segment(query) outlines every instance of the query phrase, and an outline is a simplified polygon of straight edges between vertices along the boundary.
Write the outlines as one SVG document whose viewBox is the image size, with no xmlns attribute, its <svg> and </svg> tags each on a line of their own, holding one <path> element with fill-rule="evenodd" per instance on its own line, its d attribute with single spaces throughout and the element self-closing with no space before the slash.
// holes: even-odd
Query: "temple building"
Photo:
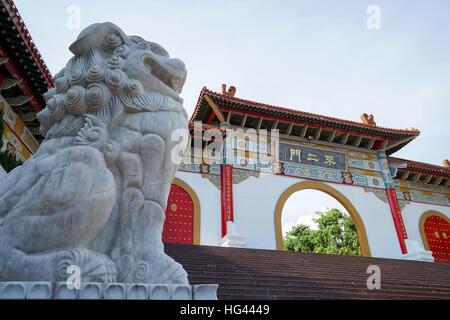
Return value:
<svg viewBox="0 0 450 320">
<path fill-rule="evenodd" d="M 222 132 L 225 140 L 229 128 L 241 131 L 224 147 L 223 163 L 206 161 L 202 155 L 210 139 L 203 137 L 202 152 L 196 152 L 194 144 L 189 157 L 185 157 L 179 169 L 169 199 L 164 238 L 166 242 L 283 250 L 281 215 L 287 199 L 297 191 L 311 189 L 321 191 L 331 196 L 341 203 L 356 224 L 362 255 L 378 257 L 450 262 L 450 167 L 438 166 L 392 157 L 394 153 L 416 138 L 420 133 L 417 129 L 401 130 L 377 126 L 372 115 L 362 114 L 360 123 L 273 106 L 236 97 L 236 87 L 224 88 L 220 94 L 203 87 L 189 124 L 193 140 L 214 128 Z M 249 129 L 253 132 L 279 130 L 279 143 L 276 153 L 278 161 L 274 163 L 269 138 L 261 143 L 259 139 L 250 142 Z M 257 157 L 262 152 L 270 157 Z M 203 124 L 195 129 L 196 121 Z"/>
<path fill-rule="evenodd" d="M 52 77 L 33 41 L 13 1 L 9 0 L 0 0 L 0 111 L 3 115 L 3 147 L 0 151 L 9 153 L 21 161 L 28 159 L 38 148 L 43 138 L 39 131 L 39 122 L 36 117 L 36 113 L 43 109 L 44 103 L 43 95 L 53 84 Z"/>
</svg>

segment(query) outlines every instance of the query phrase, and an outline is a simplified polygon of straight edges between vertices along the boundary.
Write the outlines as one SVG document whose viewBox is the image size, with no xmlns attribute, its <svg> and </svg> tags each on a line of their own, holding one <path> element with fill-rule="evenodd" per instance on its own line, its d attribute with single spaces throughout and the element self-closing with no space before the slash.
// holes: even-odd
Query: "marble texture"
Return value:
<svg viewBox="0 0 450 320">
<path fill-rule="evenodd" d="M 0 165 L 0 179 L 7 174 L 3 167 Z"/>
<path fill-rule="evenodd" d="M 174 292 L 145 287 L 124 288 L 117 284 L 105 287 L 104 283 L 181 284 L 188 285 L 187 275 L 182 266 L 165 254 L 161 237 L 168 195 L 178 164 L 171 156 L 172 149 L 186 147 L 171 139 L 171 133 L 178 129 L 187 129 L 187 116 L 179 96 L 188 73 L 182 60 L 169 57 L 167 51 L 159 45 L 136 36 L 128 36 L 117 26 L 109 22 L 94 24 L 83 30 L 69 49 L 74 55 L 55 77 L 55 86 L 45 94 L 46 108 L 38 114 L 41 132 L 45 138 L 38 151 L 21 166 L 1 178 L 0 191 L 0 281 L 19 281 L 4 285 L 13 297 L 48 297 L 48 285 L 36 285 L 32 292 L 22 282 L 65 282 L 69 275 L 66 268 L 72 265 L 79 266 L 82 283 L 101 283 L 87 285 L 79 293 L 81 298 L 98 298 L 103 295 L 113 298 L 127 296 L 138 298 L 153 294 L 168 297 Z M 75 298 L 72 291 L 56 286 L 55 298 Z M 176 295 L 187 295 L 189 290 L 179 289 Z"/>
<path fill-rule="evenodd" d="M 98 300 L 217 300 L 217 293 L 218 285 L 185 285 L 181 284 L 177 285 L 161 285 L 137 283 L 132 284 L 116 283 L 82 283 L 79 289 L 69 289 L 66 283 L 38 282 L 0 282 L 0 300 L 13 299 L 29 300 L 38 299 L 54 299 L 71 300 L 76 299 L 89 300 L 93 299 Z"/>
</svg>

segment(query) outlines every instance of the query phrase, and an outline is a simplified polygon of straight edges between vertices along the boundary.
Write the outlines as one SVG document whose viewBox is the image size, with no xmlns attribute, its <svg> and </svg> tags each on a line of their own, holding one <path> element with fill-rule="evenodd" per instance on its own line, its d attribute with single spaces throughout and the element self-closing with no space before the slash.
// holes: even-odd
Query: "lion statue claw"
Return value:
<svg viewBox="0 0 450 320">
<path fill-rule="evenodd" d="M 182 266 L 166 255 L 161 238 L 167 198 L 178 165 L 171 157 L 173 148 L 180 143 L 171 141 L 171 133 L 178 129 L 187 129 L 187 116 L 179 96 L 188 73 L 182 60 L 170 58 L 166 50 L 157 44 L 135 36 L 128 36 L 117 26 L 109 22 L 92 25 L 83 30 L 70 48 L 74 56 L 55 77 L 55 86 L 45 94 L 46 108 L 38 114 L 41 132 L 45 139 L 35 155 L 2 179 L 0 190 L 0 281 L 64 281 L 67 277 L 67 269 L 71 264 L 80 267 L 82 281 L 178 284 L 188 283 L 187 275 Z"/>
</svg>

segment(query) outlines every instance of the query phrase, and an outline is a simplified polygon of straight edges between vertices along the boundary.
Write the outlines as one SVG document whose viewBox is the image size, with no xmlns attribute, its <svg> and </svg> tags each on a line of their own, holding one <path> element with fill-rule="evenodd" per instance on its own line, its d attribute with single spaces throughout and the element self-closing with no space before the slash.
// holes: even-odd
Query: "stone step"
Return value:
<svg viewBox="0 0 450 320">
<path fill-rule="evenodd" d="M 183 265 L 188 272 L 191 283 L 219 283 L 218 295 L 220 299 L 343 299 L 450 299 L 450 265 L 402 260 L 299 253 L 268 250 L 180 245 L 171 244 L 166 246 L 166 252 Z M 368 277 L 367 270 L 368 265 L 378 265 L 381 270 L 381 290 L 368 290 L 366 283 Z"/>
<path fill-rule="evenodd" d="M 235 288 L 226 288 L 219 291 L 218 296 L 237 295 L 242 294 L 258 296 L 289 296 L 302 298 L 307 297 L 315 298 L 320 296 L 324 297 L 325 296 L 331 298 L 342 298 L 342 299 L 354 297 L 364 298 L 365 297 L 384 299 L 393 297 L 417 299 L 448 299 L 448 295 L 440 293 L 403 291 L 405 292 L 395 291 L 376 290 L 356 291 L 341 290 L 330 288 L 324 288 L 315 290 L 307 288 L 302 288 L 303 291 L 286 289 L 286 288 L 266 290 Z"/>
<path fill-rule="evenodd" d="M 369 275 L 364 272 L 345 275 L 335 273 L 323 272 L 320 271 L 297 274 L 294 276 L 290 273 L 283 273 L 275 274 L 267 272 L 258 272 L 258 270 L 254 270 L 249 272 L 242 272 L 229 270 L 225 268 L 219 269 L 206 269 L 200 270 L 195 268 L 191 268 L 189 273 L 191 278 L 196 277 L 208 276 L 212 277 L 217 276 L 221 276 L 224 274 L 231 275 L 235 278 L 244 279 L 251 279 L 260 281 L 262 279 L 269 279 L 274 276 L 277 280 L 282 276 L 284 280 L 302 281 L 306 278 L 309 279 L 313 279 L 316 281 L 326 280 L 331 278 L 336 280 L 363 283 L 365 284 Z M 450 284 L 444 280 L 440 281 L 434 277 L 423 277 L 419 279 L 417 277 L 412 285 L 419 286 L 429 286 L 431 280 L 434 285 L 438 285 L 442 287 L 450 288 Z M 383 273 L 381 274 L 383 283 L 394 283 L 411 285 L 410 277 L 399 277 L 394 274 Z"/>
<path fill-rule="evenodd" d="M 350 280 L 335 280 L 335 281 L 328 279 L 306 279 L 298 280 L 282 279 L 273 277 L 269 278 L 259 278 L 253 279 L 243 278 L 239 278 L 228 276 L 221 276 L 222 284 L 235 285 L 244 284 L 250 286 L 256 286 L 263 282 L 268 286 L 272 285 L 283 286 L 317 286 L 325 284 L 333 286 L 366 287 L 366 282 L 358 282 Z M 402 283 L 389 281 L 382 281 L 382 288 L 399 288 L 397 289 L 407 288 L 417 290 L 439 290 L 446 291 L 450 290 L 450 286 L 445 285 L 427 284 L 423 285 L 413 284 L 405 282 Z M 189 278 L 192 283 L 210 283 L 216 279 L 216 277 L 208 275 L 204 276 L 191 276 Z"/>
</svg>

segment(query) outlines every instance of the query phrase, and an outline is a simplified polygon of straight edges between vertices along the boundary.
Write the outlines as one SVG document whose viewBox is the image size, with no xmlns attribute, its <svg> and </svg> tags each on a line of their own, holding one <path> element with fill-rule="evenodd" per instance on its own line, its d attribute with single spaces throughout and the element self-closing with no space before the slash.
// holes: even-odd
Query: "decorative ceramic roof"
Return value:
<svg viewBox="0 0 450 320">
<path fill-rule="evenodd" d="M 445 167 L 436 165 L 430 164 L 409 160 L 399 158 L 391 157 L 390 156 L 388 160 L 390 164 L 403 165 L 400 169 L 404 171 L 409 171 L 417 173 L 421 173 L 425 175 L 429 175 L 440 176 L 450 178 L 450 168 Z"/>
<path fill-rule="evenodd" d="M 1 31 L 1 37 L 3 46 L 10 52 L 12 57 L 18 65 L 24 64 L 21 67 L 26 65 L 31 74 L 25 73 L 24 75 L 28 78 L 34 77 L 36 79 L 29 81 L 30 85 L 34 87 L 39 94 L 43 94 L 48 88 L 53 86 L 53 79 L 49 70 L 35 44 L 26 26 L 19 13 L 17 8 L 12 0 L 0 0 L 1 20 L 0 19 Z M 22 58 L 24 62 L 20 62 Z"/>
<path fill-rule="evenodd" d="M 12 0 L 0 0 L 0 77 L 1 93 L 34 136 L 39 141 L 43 139 L 39 131 L 39 123 L 36 117 L 36 113 L 44 108 L 45 103 L 42 95 L 53 85 L 53 79 L 29 32 L 14 3 Z"/>
<path fill-rule="evenodd" d="M 380 142 L 386 141 L 386 150 L 390 155 L 404 146 L 419 135 L 420 131 L 416 129 L 397 129 L 381 127 L 371 124 L 352 121 L 291 109 L 270 105 L 249 100 L 242 99 L 228 94 L 224 94 L 212 91 L 204 87 L 201 91 L 196 107 L 190 121 L 202 121 L 207 124 L 211 114 L 211 100 L 223 114 L 230 112 L 235 113 L 249 114 L 247 116 L 274 119 L 278 122 L 287 124 L 291 123 L 295 125 L 302 126 L 306 125 L 312 128 L 318 128 L 331 131 L 336 131 L 339 133 L 349 133 L 356 136 L 362 136 L 376 139 Z M 382 149 L 380 146 L 372 149 Z"/>
</svg>

